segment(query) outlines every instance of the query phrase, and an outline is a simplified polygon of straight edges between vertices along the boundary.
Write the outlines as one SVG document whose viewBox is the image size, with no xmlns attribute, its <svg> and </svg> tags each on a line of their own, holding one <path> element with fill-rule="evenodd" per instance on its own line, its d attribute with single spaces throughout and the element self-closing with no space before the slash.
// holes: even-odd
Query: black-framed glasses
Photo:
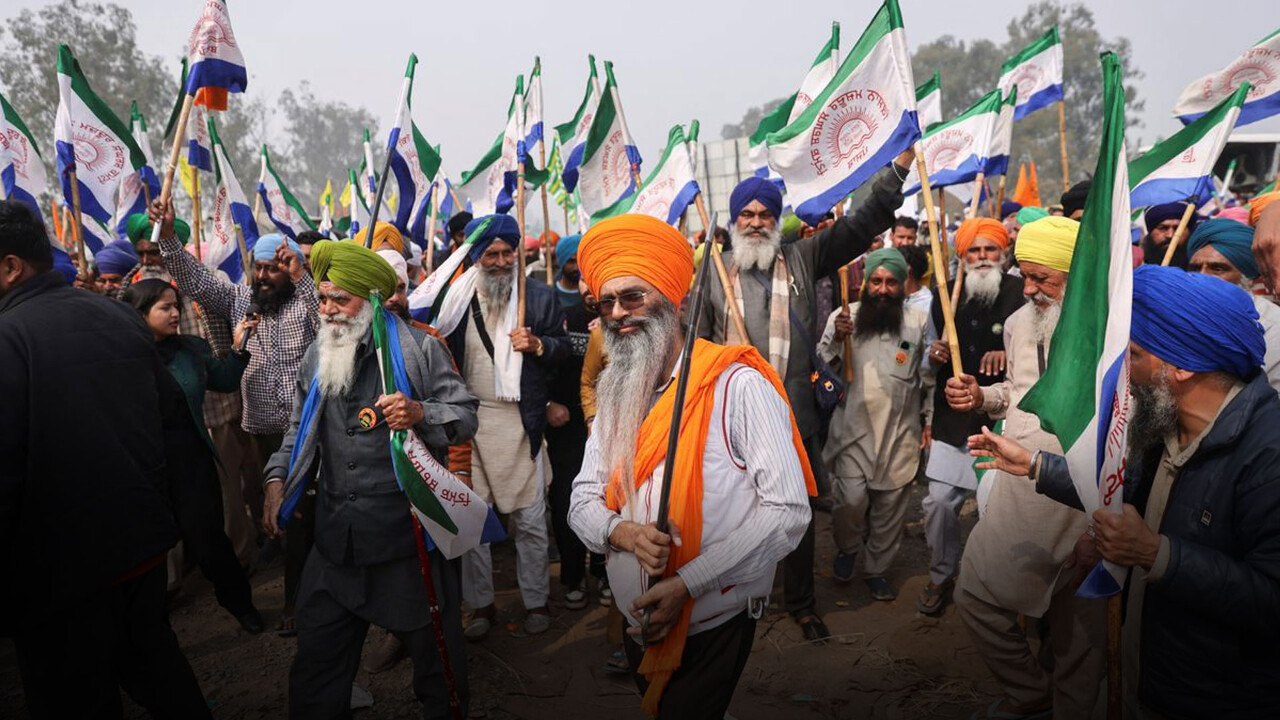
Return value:
<svg viewBox="0 0 1280 720">
<path fill-rule="evenodd" d="M 598 305 L 599 315 L 606 316 L 612 314 L 615 304 L 620 305 L 626 311 L 633 311 L 642 306 L 646 297 L 653 291 L 633 290 L 614 296 L 603 296 L 599 298 Z"/>
</svg>

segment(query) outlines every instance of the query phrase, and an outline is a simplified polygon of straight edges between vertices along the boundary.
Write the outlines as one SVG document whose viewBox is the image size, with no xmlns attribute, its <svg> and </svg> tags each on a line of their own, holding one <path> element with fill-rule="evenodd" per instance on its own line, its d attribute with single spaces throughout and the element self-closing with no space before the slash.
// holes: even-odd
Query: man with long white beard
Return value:
<svg viewBox="0 0 1280 720">
<path fill-rule="evenodd" d="M 582 239 L 578 255 L 582 274 L 599 304 L 609 362 L 598 385 L 599 413 L 572 493 L 569 523 L 590 550 L 608 553 L 607 569 L 618 606 L 625 609 L 630 626 L 624 644 L 648 714 L 658 718 L 723 718 L 753 643 L 755 624 L 767 603 L 776 563 L 795 547 L 812 518 L 807 500 L 816 488 L 780 379 L 754 348 L 696 342 L 688 362 L 690 370 L 670 488 L 670 534 L 655 528 L 683 343 L 678 316 L 693 277 L 692 252 L 679 232 L 659 219 L 641 215 L 623 215 L 596 224 Z M 663 577 L 647 588 L 647 577 Z"/>
<path fill-rule="evenodd" d="M 1121 650 L 1126 718 L 1275 718 L 1280 656 L 1275 650 L 1280 635 L 1280 403 L 1259 369 L 1263 356 L 1263 333 L 1250 297 L 1234 285 L 1168 268 L 1145 265 L 1134 270 L 1130 377 L 1134 406 L 1128 428 L 1128 448 L 1121 513 L 1097 509 L 1092 516 L 1097 548 L 1104 559 L 1128 569 Z M 1034 480 L 1037 492 L 1076 508 L 1084 508 L 1063 456 L 1033 451 L 986 431 L 970 440 L 975 453 L 992 457 L 985 465 Z"/>
<path fill-rule="evenodd" d="M 978 716 L 991 718 L 1021 715 L 1069 720 L 1091 717 L 1106 663 L 1105 601 L 1075 597 L 1078 582 L 1072 569 L 1080 565 L 1077 546 L 1089 523 L 1085 514 L 1038 495 L 1026 482 L 997 473 L 988 481 L 992 483 L 986 510 L 970 535 L 963 556 L 954 599 L 976 649 L 1006 694 Z M 993 419 L 1005 419 L 1004 435 L 1031 448 L 1061 454 L 1059 441 L 1041 428 L 1039 419 L 1017 407 L 1025 394 L 1042 376 L 1060 311 L 1079 224 L 1076 220 L 1050 216 L 1022 227 L 1015 252 L 1023 272 L 1024 294 L 1032 302 L 1010 315 L 1004 326 L 1005 381 L 981 388 L 973 374 L 948 379 L 945 396 L 952 409 L 963 412 L 979 411 Z M 1051 673 L 1043 668 L 1018 623 L 1018 615 L 1046 620 L 1054 667 Z"/>
<path fill-rule="evenodd" d="M 522 627 L 526 634 L 544 633 L 552 623 L 547 605 L 550 592 L 549 541 L 545 517 L 548 467 L 543 452 L 553 371 L 570 357 L 570 344 L 564 328 L 564 317 L 553 289 L 534 278 L 525 279 L 525 327 L 516 327 L 519 230 L 515 219 L 505 214 L 472 219 L 463 232 L 470 239 L 486 221 L 486 229 L 474 238 L 468 255 L 472 266 L 454 281 L 434 327 L 444 336 L 469 390 L 479 399 L 479 428 L 472 442 L 471 483 L 479 496 L 509 518 L 509 530 L 516 545 L 516 573 L 526 614 Z M 495 618 L 492 560 L 489 547 L 484 545 L 463 555 L 464 598 L 475 612 L 465 631 L 469 640 L 485 638 Z"/>
<path fill-rule="evenodd" d="M 925 360 L 928 314 L 905 304 L 904 283 L 908 274 L 907 263 L 897 248 L 885 248 L 866 255 L 867 282 L 861 301 L 847 312 L 840 308 L 831 314 L 817 349 L 819 358 L 835 367 L 850 362 L 854 374 L 843 402 L 836 408 L 822 455 L 830 473 L 836 504 L 832 511 L 832 528 L 837 550 L 833 566 L 833 579 L 844 584 L 852 579 L 859 553 L 864 557 L 864 580 L 874 600 L 891 601 L 898 592 L 885 576 L 900 546 L 909 496 L 907 485 L 915 478 L 924 431 L 921 421 L 926 393 L 932 389 L 933 375 Z M 851 357 L 843 356 L 844 339 L 850 338 Z"/>
<path fill-rule="evenodd" d="M 756 348 L 782 378 L 821 491 L 826 485 L 819 444 L 821 422 L 814 399 L 812 350 L 817 340 L 817 283 L 864 253 L 895 221 L 894 211 L 902 204 L 901 185 L 915 157 L 910 149 L 897 157 L 873 182 L 871 194 L 856 213 L 839 218 L 828 229 L 783 245 L 778 225 L 783 206 L 782 193 L 772 181 L 757 177 L 747 178 L 734 189 L 730 198 L 730 235 L 732 248 L 724 253 L 730 288 L 748 337 L 740 337 L 726 299 L 726 289 L 713 272 L 699 326 L 699 337 L 723 344 L 750 344 Z M 816 611 L 813 587 L 814 538 L 812 526 L 784 567 L 785 606 L 808 641 L 820 641 L 831 635 Z"/>
<path fill-rule="evenodd" d="M 389 335 L 400 347 L 413 394 L 383 395 L 379 357 L 373 345 L 371 293 L 390 296 L 396 289 L 397 275 L 383 259 L 358 244 L 323 241 L 311 248 L 311 267 L 320 295 L 320 331 L 298 370 L 292 421 L 280 449 L 267 464 L 266 522 L 271 533 L 279 535 L 286 483 L 290 489 L 306 487 L 308 475 L 317 474 L 315 544 L 305 566 L 297 604 L 298 648 L 289 677 L 289 716 L 293 718 L 350 718 L 351 689 L 370 622 L 389 629 L 407 645 L 414 662 L 414 689 L 426 717 L 449 717 L 448 692 L 439 655 L 408 501 L 397 482 L 387 438 L 388 430 L 414 431 L 440 459 L 448 445 L 468 439 L 476 429 L 476 402 L 452 368 L 440 342 L 389 317 Z M 464 713 L 467 700 L 466 670 L 457 564 L 430 550 L 431 575 L 440 601 L 444 635 Z"/>
<path fill-rule="evenodd" d="M 933 418 L 926 471 L 928 493 L 921 504 L 925 518 L 925 534 L 931 552 L 930 577 L 916 601 L 917 610 L 928 615 L 942 612 L 959 570 L 961 544 L 959 514 L 966 497 L 977 488 L 977 479 L 966 446 L 967 438 L 992 421 L 983 412 L 954 411 L 946 401 L 945 384 L 953 375 L 949 344 L 935 339 L 929 351 L 929 363 L 937 369 L 937 386 L 932 399 Z M 962 223 L 955 235 L 957 253 L 964 264 L 961 300 L 954 313 L 963 367 L 972 372 L 983 386 L 1003 382 L 1005 361 L 1004 330 L 1008 317 L 1024 305 L 1021 279 L 1007 275 L 1004 270 L 1010 239 L 1004 224 L 988 218 L 973 218 Z M 941 304 L 934 293 L 930 310 L 934 331 L 944 325 Z"/>
<path fill-rule="evenodd" d="M 1280 391 L 1280 308 L 1266 296 L 1252 294 L 1254 283 L 1260 272 L 1252 251 L 1254 232 L 1252 227 L 1230 219 L 1215 218 L 1199 224 L 1192 233 L 1187 245 L 1188 271 L 1216 276 L 1245 290 L 1253 300 L 1263 330 L 1266 349 L 1263 368 L 1272 387 Z"/>
</svg>

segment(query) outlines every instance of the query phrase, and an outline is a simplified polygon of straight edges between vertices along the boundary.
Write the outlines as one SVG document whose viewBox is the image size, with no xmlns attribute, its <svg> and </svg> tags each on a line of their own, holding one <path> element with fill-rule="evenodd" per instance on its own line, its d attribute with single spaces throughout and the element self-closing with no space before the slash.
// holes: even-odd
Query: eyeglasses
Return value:
<svg viewBox="0 0 1280 720">
<path fill-rule="evenodd" d="M 624 311 L 634 311 L 643 305 L 645 298 L 653 291 L 634 290 L 622 293 L 617 296 L 604 296 L 599 299 L 598 303 L 599 315 L 606 316 L 612 314 L 615 304 L 620 304 Z"/>
</svg>

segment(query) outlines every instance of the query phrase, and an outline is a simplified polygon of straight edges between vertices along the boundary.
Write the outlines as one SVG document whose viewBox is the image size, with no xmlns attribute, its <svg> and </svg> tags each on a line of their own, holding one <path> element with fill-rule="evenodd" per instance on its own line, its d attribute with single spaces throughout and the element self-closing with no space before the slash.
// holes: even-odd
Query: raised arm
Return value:
<svg viewBox="0 0 1280 720">
<path fill-rule="evenodd" d="M 208 311 L 234 324 L 242 318 L 236 318 L 234 308 L 243 301 L 246 305 L 251 291 L 247 286 L 233 284 L 218 277 L 183 248 L 173 229 L 173 214 L 172 202 L 163 207 L 158 197 L 153 202 L 149 212 L 153 222 L 161 218 L 161 234 L 159 245 L 164 266 L 173 279 L 181 293 L 197 302 Z"/>
<path fill-rule="evenodd" d="M 874 181 L 871 194 L 852 216 L 839 217 L 830 228 L 814 235 L 810 241 L 816 243 L 816 263 L 814 278 L 826 277 L 868 250 L 875 238 L 893 225 L 895 212 L 903 203 L 902 185 L 916 156 L 911 149 L 898 156 L 891 165 L 880 172 Z"/>
</svg>

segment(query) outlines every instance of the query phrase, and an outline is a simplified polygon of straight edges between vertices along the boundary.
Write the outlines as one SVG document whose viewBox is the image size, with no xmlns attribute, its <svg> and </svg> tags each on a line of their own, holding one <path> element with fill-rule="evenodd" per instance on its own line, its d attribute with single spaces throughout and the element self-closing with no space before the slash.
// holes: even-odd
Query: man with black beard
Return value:
<svg viewBox="0 0 1280 720">
<path fill-rule="evenodd" d="M 289 679 L 289 716 L 296 719 L 350 717 L 351 690 L 370 623 L 387 628 L 403 642 L 414 662 L 413 686 L 424 717 L 449 718 L 449 690 L 436 636 L 443 636 L 464 716 L 468 699 L 458 566 L 433 549 L 421 556 L 408 502 L 393 467 L 388 431 L 413 431 L 440 461 L 448 445 L 467 440 L 476 430 L 476 400 L 467 391 L 438 340 L 388 318 L 388 342 L 397 344 L 410 388 L 385 395 L 372 329 L 372 295 L 391 296 L 399 281 L 393 268 L 375 253 L 358 244 L 321 241 L 312 248 L 312 271 L 320 293 L 320 332 L 305 356 L 293 389 L 295 397 L 289 432 L 267 466 L 265 519 L 271 534 L 279 536 L 286 499 L 293 504 L 311 481 L 317 486 L 314 550 L 308 555 L 297 602 L 298 645 Z M 425 555 L 439 602 L 442 627 L 435 629 L 423 577 Z"/>
<path fill-rule="evenodd" d="M 817 279 L 830 276 L 864 252 L 895 222 L 894 211 L 902 204 L 901 185 L 915 157 L 910 149 L 899 156 L 873 181 L 871 194 L 856 213 L 839 218 L 825 231 L 782 245 L 779 224 L 783 204 L 781 192 L 771 180 L 755 177 L 746 179 L 735 188 L 730 199 L 732 249 L 723 252 L 729 276 L 729 292 L 712 272 L 699 325 L 699 337 L 723 344 L 751 344 L 767 359 L 783 381 L 821 490 L 826 486 L 819 442 L 821 425 L 814 399 L 811 352 L 817 337 Z M 811 527 L 793 556 L 787 559 L 784 570 L 785 606 L 808 640 L 823 640 L 831 635 L 816 611 L 813 589 L 813 533 Z M 731 293 L 749 337 L 740 337 L 726 299 Z"/>
<path fill-rule="evenodd" d="M 684 341 L 677 318 L 693 277 L 692 251 L 680 233 L 660 219 L 642 215 L 622 215 L 596 224 L 584 237 L 578 254 L 583 276 L 599 304 L 609 362 L 598 385 L 599 410 L 580 473 L 574 482 L 569 523 L 590 550 L 607 554 L 612 590 L 630 625 L 624 645 L 648 715 L 658 718 L 723 718 L 750 652 L 756 623 L 767 602 L 777 562 L 794 548 L 811 520 L 807 499 L 815 490 L 799 433 L 786 402 L 781 380 L 754 348 L 696 342 L 688 362 L 688 387 L 683 400 L 679 449 L 673 460 L 668 533 L 655 528 L 677 385 L 674 380 Z M 662 577 L 649 588 L 647 577 Z"/>
<path fill-rule="evenodd" d="M 1122 649 L 1126 717 L 1165 718 L 1218 717 L 1275 718 L 1280 657 L 1275 648 L 1280 638 L 1280 401 L 1259 369 L 1264 357 L 1263 333 L 1252 301 L 1244 291 L 1220 280 L 1155 266 L 1142 266 L 1134 271 L 1132 329 L 1129 356 L 1134 407 L 1128 427 L 1128 448 L 1121 512 L 1094 511 L 1092 530 L 1102 557 L 1128 569 Z M 1084 509 L 1062 455 L 1033 451 L 986 431 L 970 440 L 975 453 L 992 456 L 987 466 L 1034 480 L 1037 491 L 1078 509 Z"/>
<path fill-rule="evenodd" d="M 916 601 L 917 610 L 926 614 L 941 613 L 958 573 L 961 547 L 959 512 L 966 498 L 977 489 L 977 480 L 966 446 L 967 438 L 991 421 L 981 411 L 954 411 L 946 401 L 945 384 L 953 375 L 949 344 L 936 339 L 943 324 L 942 306 L 935 293 L 930 296 L 933 336 L 928 362 L 937 369 L 937 386 L 932 399 L 933 419 L 929 441 L 929 459 L 925 471 L 929 486 L 922 504 L 925 520 L 925 535 L 931 551 L 930 577 Z M 990 218 L 973 218 L 962 223 L 955 236 L 957 252 L 963 265 L 962 296 L 954 314 L 963 367 L 972 372 L 983 386 L 1003 382 L 1005 361 L 1004 330 L 1007 319 L 1024 304 L 1021 279 L 1009 276 L 1003 271 L 1010 240 L 1005 225 Z"/>
<path fill-rule="evenodd" d="M 1104 600 L 1076 597 L 1073 571 L 1087 555 L 1078 542 L 1088 525 L 1085 514 L 1039 495 L 1027 484 L 998 472 L 984 475 L 979 494 L 990 484 L 986 508 L 964 548 L 955 596 L 956 606 L 977 651 L 1006 694 L 975 716 L 988 718 L 1040 714 L 1062 720 L 1090 717 L 1097 699 L 1106 662 L 1106 605 Z M 1009 316 L 1004 326 L 1005 380 L 983 387 L 971 373 L 948 379 L 945 394 L 950 407 L 959 412 L 979 411 L 993 419 L 1004 419 L 1004 436 L 1045 452 L 1062 453 L 1058 439 L 1041 428 L 1040 419 L 1018 407 L 1024 395 L 1043 375 L 1068 278 L 1079 222 L 1052 215 L 1022 227 L 1015 251 L 1023 274 L 1024 294 L 1031 302 Z M 1053 660 L 1051 672 L 1042 666 L 1018 623 L 1018 615 L 1046 620 Z"/>
<path fill-rule="evenodd" d="M 864 557 L 864 580 L 874 600 L 892 601 L 898 592 L 885 576 L 899 548 L 909 497 L 907 487 L 916 475 L 922 441 L 922 415 L 927 409 L 923 401 L 934 380 L 925 358 L 928 314 L 905 306 L 904 284 L 909 271 L 905 260 L 897 248 L 885 248 L 866 255 L 867 280 L 862 299 L 847 312 L 839 308 L 829 318 L 817 350 L 819 357 L 836 368 L 851 363 L 853 371 L 844 402 L 835 409 L 823 455 L 831 478 L 836 503 L 831 515 L 837 553 L 833 565 L 834 580 L 845 584 L 852 579 L 859 553 Z M 844 357 L 845 338 L 850 338 L 851 357 Z"/>
</svg>

